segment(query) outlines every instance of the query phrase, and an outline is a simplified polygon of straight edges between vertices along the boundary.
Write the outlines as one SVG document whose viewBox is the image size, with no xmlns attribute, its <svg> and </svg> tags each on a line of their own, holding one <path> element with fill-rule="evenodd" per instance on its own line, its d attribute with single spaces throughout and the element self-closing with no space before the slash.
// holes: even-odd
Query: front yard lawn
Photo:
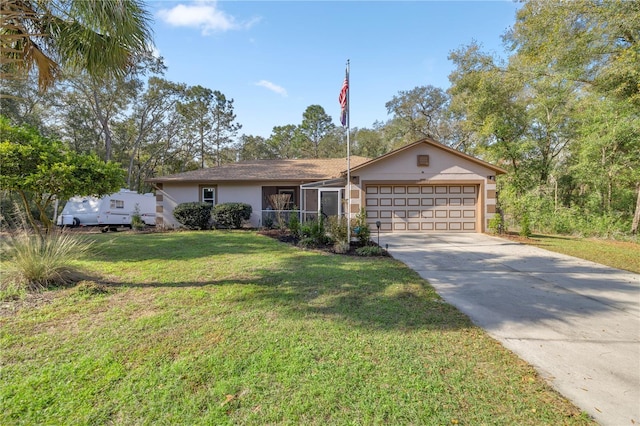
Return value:
<svg viewBox="0 0 640 426">
<path fill-rule="evenodd" d="M 426 282 L 402 264 L 390 258 L 358 258 L 301 250 L 250 232 L 179 232 L 142 235 L 129 233 L 94 235 L 97 252 L 80 263 L 88 278 L 73 288 L 50 291 L 46 302 L 0 316 L 0 424 L 367 424 L 520 424 L 591 424 L 590 419 L 549 387 L 530 367 L 489 337 L 453 307 L 443 302 Z"/>
<path fill-rule="evenodd" d="M 638 243 L 621 241 L 553 235 L 534 234 L 531 238 L 523 238 L 512 235 L 506 237 L 516 240 L 523 243 L 533 245 L 548 250 L 580 258 L 608 266 L 633 272 L 640 274 L 640 246 Z"/>
</svg>

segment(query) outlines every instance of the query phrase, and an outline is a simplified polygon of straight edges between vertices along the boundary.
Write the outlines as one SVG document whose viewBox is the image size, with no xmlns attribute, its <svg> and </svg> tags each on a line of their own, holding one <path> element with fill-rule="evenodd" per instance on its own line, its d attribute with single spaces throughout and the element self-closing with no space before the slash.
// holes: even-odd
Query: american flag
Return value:
<svg viewBox="0 0 640 426">
<path fill-rule="evenodd" d="M 338 99 L 341 107 L 341 118 L 340 120 L 343 126 L 346 126 L 347 122 L 347 95 L 349 87 L 349 79 L 348 72 L 347 70 L 345 77 Z"/>
</svg>

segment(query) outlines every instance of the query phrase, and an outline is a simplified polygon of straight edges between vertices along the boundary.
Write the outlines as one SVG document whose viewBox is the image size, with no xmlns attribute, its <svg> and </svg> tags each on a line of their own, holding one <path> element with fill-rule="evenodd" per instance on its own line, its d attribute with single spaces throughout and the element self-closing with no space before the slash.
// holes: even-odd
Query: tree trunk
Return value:
<svg viewBox="0 0 640 426">
<path fill-rule="evenodd" d="M 640 183 L 638 183 L 637 188 L 637 198 L 635 212 L 631 230 L 632 234 L 635 235 L 638 233 L 638 229 L 640 222 Z"/>
</svg>

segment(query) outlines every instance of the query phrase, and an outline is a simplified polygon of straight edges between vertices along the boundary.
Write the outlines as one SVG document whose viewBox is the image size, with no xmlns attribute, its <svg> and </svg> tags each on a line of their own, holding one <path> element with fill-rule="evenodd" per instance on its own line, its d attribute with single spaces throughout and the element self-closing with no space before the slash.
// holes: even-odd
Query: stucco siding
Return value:
<svg viewBox="0 0 640 426">
<path fill-rule="evenodd" d="M 177 205 L 186 202 L 190 202 L 199 201 L 198 185 L 188 184 L 180 184 L 164 183 L 162 189 L 156 192 L 157 197 L 156 202 L 157 207 L 162 207 L 162 212 L 157 212 L 157 215 L 161 215 L 162 219 L 162 226 L 165 228 L 179 228 L 180 224 L 175 219 L 173 215 L 173 211 Z M 161 196 L 159 201 L 158 196 L 159 194 Z"/>
<path fill-rule="evenodd" d="M 262 200 L 262 192 L 261 185 L 253 183 L 255 184 L 223 184 L 216 186 L 218 187 L 217 204 L 232 202 L 245 203 L 252 206 L 252 212 L 250 222 L 253 227 L 258 227 L 260 223 Z"/>
<path fill-rule="evenodd" d="M 455 180 L 485 179 L 490 175 L 496 175 L 493 171 L 478 164 L 461 157 L 455 156 L 444 150 L 426 144 L 422 144 L 398 153 L 381 161 L 372 163 L 352 173 L 362 180 L 373 181 L 416 181 L 423 180 L 427 181 L 438 180 L 450 181 Z M 429 155 L 429 166 L 417 166 L 417 155 Z"/>
</svg>

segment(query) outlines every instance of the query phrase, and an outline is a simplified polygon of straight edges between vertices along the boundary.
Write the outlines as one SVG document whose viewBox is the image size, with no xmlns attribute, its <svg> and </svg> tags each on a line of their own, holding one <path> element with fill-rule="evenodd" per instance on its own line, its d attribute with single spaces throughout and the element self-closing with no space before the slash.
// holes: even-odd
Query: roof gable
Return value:
<svg viewBox="0 0 640 426">
<path fill-rule="evenodd" d="M 440 149 L 448 153 L 480 165 L 494 171 L 498 175 L 507 173 L 504 169 L 486 162 L 437 142 L 430 138 L 425 138 L 389 152 L 383 155 L 360 164 L 351 168 L 352 172 L 362 169 L 371 165 L 377 163 L 422 144 L 426 144 L 435 148 Z"/>
</svg>

